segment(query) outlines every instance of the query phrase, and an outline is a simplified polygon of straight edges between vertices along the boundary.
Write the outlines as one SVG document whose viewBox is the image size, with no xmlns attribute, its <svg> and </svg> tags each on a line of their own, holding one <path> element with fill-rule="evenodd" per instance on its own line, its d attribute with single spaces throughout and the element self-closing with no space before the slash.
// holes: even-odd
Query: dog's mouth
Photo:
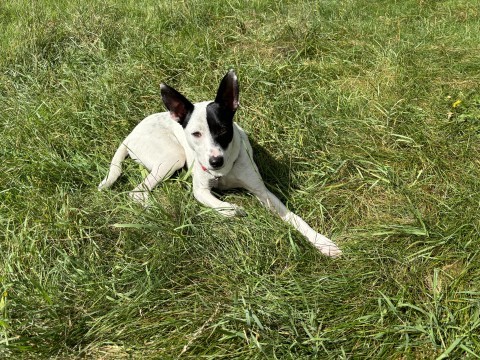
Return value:
<svg viewBox="0 0 480 360">
<path fill-rule="evenodd" d="M 207 167 L 201 164 L 199 165 L 201 165 L 201 169 L 205 172 L 216 171 L 220 170 L 225 166 L 221 165 L 223 166 L 218 166 L 214 167 L 214 166 Z"/>
</svg>

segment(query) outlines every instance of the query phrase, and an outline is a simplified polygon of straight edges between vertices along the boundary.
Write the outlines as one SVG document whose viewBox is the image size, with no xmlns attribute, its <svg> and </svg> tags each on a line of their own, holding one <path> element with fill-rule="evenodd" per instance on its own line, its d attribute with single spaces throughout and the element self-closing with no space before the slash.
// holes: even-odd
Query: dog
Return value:
<svg viewBox="0 0 480 360">
<path fill-rule="evenodd" d="M 98 186 L 99 190 L 110 187 L 121 174 L 121 162 L 128 156 L 148 169 L 149 173 L 143 181 L 130 192 L 130 196 L 137 201 L 146 204 L 151 190 L 161 181 L 167 178 L 186 165 L 192 172 L 194 197 L 202 204 L 217 211 L 222 215 L 228 217 L 245 215 L 245 211 L 239 206 L 222 201 L 212 194 L 212 188 L 223 190 L 235 188 L 243 188 L 255 195 L 264 206 L 276 213 L 285 221 L 295 228 L 324 255 L 338 257 L 342 252 L 331 240 L 315 231 L 300 217 L 292 212 L 272 193 L 267 189 L 253 159 L 253 153 L 251 145 L 246 134 L 234 120 L 234 116 L 239 106 L 239 84 L 234 70 L 229 70 L 221 81 L 214 101 L 206 101 L 193 104 L 183 95 L 168 85 L 160 84 L 162 100 L 169 111 L 150 115 L 139 123 L 120 145 L 113 157 L 107 176 Z"/>
</svg>

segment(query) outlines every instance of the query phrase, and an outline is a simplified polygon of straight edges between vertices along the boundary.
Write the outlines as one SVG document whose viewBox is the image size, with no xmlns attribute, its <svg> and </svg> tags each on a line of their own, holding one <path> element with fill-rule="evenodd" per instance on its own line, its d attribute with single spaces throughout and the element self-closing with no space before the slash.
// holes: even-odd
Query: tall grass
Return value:
<svg viewBox="0 0 480 360">
<path fill-rule="evenodd" d="M 0 328 L 0 358 L 134 358 L 343 359 L 480 358 L 479 176 L 480 124 L 480 15 L 477 3 L 465 0 L 427 1 L 212 1 L 12 1 L 0 3 Z M 164 110 L 159 95 L 160 81 L 174 86 L 195 102 L 212 98 L 222 74 L 232 66 L 239 73 L 242 106 L 236 118 L 254 142 L 259 165 L 269 188 L 317 229 L 330 236 L 344 249 L 344 257 L 334 260 L 321 256 L 297 233 L 244 192 L 231 192 L 221 195 L 246 208 L 249 217 L 225 220 L 197 203 L 191 195 L 191 183 L 185 170 L 153 191 L 155 205 L 146 211 L 131 203 L 126 193 L 142 179 L 142 169 L 129 161 L 122 179 L 108 192 L 95 191 L 120 140 L 146 115 Z"/>
</svg>

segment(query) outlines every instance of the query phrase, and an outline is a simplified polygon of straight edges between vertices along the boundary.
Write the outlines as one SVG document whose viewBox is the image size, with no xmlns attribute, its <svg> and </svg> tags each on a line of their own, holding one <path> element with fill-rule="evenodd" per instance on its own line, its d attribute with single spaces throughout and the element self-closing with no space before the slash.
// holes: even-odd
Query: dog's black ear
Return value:
<svg viewBox="0 0 480 360">
<path fill-rule="evenodd" d="M 162 99 L 165 105 L 169 111 L 173 119 L 177 121 L 181 124 L 183 124 L 188 115 L 193 112 L 194 106 L 192 103 L 176 90 L 167 85 L 162 83 L 160 86 Z"/>
<path fill-rule="evenodd" d="M 239 105 L 239 89 L 238 80 L 234 70 L 230 70 L 223 78 L 218 89 L 215 101 L 218 104 L 223 108 L 235 112 Z"/>
</svg>

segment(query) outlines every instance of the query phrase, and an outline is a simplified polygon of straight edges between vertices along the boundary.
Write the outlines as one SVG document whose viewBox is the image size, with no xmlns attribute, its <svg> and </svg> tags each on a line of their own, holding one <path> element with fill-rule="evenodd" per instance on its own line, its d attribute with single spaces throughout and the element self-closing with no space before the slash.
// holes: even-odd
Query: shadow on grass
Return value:
<svg viewBox="0 0 480 360">
<path fill-rule="evenodd" d="M 290 182 L 292 169 L 290 165 L 283 161 L 277 159 L 266 149 L 251 138 L 249 139 L 253 149 L 253 157 L 259 169 L 261 175 L 268 189 L 274 193 L 284 204 L 290 197 L 290 193 L 292 189 Z"/>
</svg>

